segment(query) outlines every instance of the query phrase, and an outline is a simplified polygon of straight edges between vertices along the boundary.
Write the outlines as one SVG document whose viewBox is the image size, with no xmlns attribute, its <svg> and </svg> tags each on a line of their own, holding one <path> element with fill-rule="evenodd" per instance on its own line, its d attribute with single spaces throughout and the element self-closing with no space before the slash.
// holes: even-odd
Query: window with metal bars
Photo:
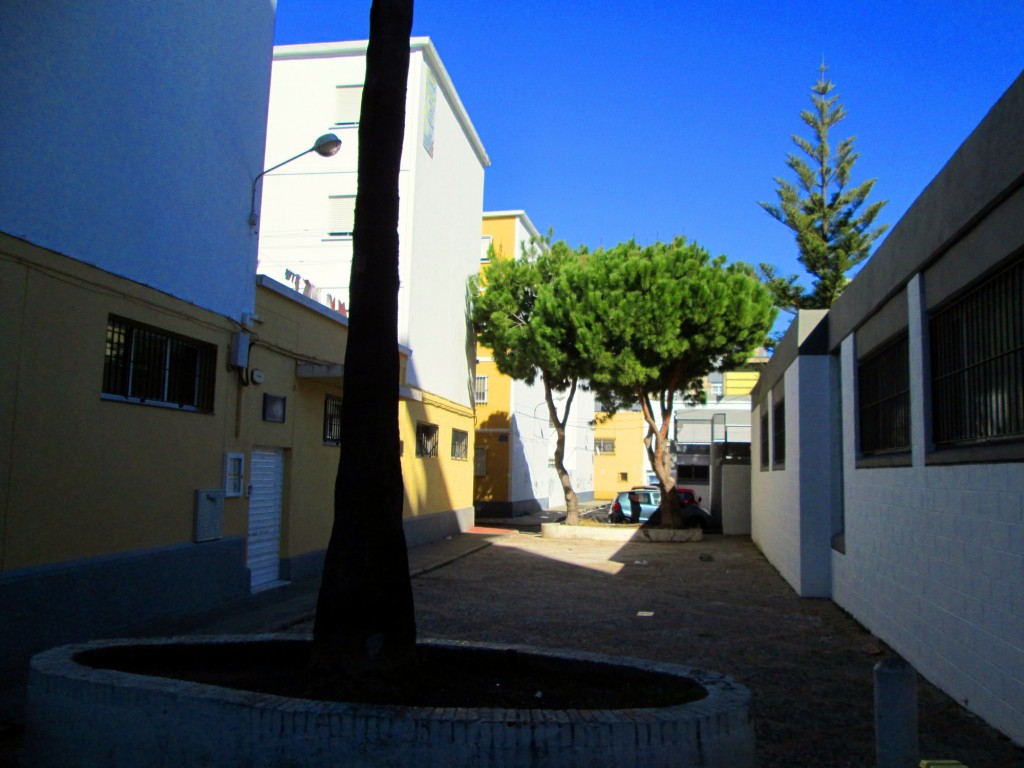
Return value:
<svg viewBox="0 0 1024 768">
<path fill-rule="evenodd" d="M 438 458 L 438 427 L 432 424 L 418 423 L 416 429 L 416 457 Z"/>
<path fill-rule="evenodd" d="M 865 356 L 858 364 L 858 407 L 860 450 L 861 455 L 872 455 L 887 452 L 906 451 L 910 449 L 910 389 L 908 336 L 905 332 L 891 342 Z"/>
<path fill-rule="evenodd" d="M 451 457 L 457 460 L 468 460 L 468 448 L 469 444 L 468 433 L 461 430 L 453 429 L 452 434 Z"/>
<path fill-rule="evenodd" d="M 785 410 L 785 401 L 780 397 L 774 401 L 772 417 L 772 467 L 783 469 L 785 465 L 786 447 Z"/>
<path fill-rule="evenodd" d="M 932 413 L 932 440 L 937 447 L 963 446 L 999 440 L 1024 439 L 1024 287 L 1024 260 L 1023 256 L 933 314 L 930 320 L 930 346 Z"/>
<path fill-rule="evenodd" d="M 326 445 L 331 445 L 335 446 L 340 445 L 341 435 L 341 409 L 342 399 L 328 394 L 325 398 L 323 425 L 323 443 Z"/>
<path fill-rule="evenodd" d="M 602 455 L 611 455 L 615 454 L 615 439 L 601 438 L 596 438 L 594 444 L 595 454 Z"/>
<path fill-rule="evenodd" d="M 769 466 L 770 452 L 770 433 L 768 405 L 767 400 L 761 404 L 760 413 L 760 469 L 767 470 Z"/>
<path fill-rule="evenodd" d="M 475 375 L 474 400 L 476 404 L 486 404 L 488 401 L 488 375 Z"/>
<path fill-rule="evenodd" d="M 160 405 L 201 412 L 213 412 L 217 350 L 215 345 L 172 333 L 128 319 L 112 315 L 108 317 L 102 392 L 105 397 L 152 405 Z"/>
</svg>

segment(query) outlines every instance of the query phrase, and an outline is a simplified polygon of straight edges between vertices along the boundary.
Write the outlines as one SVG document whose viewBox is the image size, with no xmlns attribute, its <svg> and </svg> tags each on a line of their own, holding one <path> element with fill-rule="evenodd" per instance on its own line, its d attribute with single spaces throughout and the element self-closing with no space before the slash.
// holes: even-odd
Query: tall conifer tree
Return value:
<svg viewBox="0 0 1024 768">
<path fill-rule="evenodd" d="M 796 283 L 798 276 L 781 277 L 770 264 L 760 264 L 761 272 L 779 308 L 791 312 L 801 309 L 828 308 L 842 292 L 849 280 L 847 273 L 868 258 L 874 241 L 887 230 L 888 225 L 874 226 L 875 219 L 887 201 L 875 202 L 863 207 L 876 181 L 872 179 L 851 187 L 851 170 L 859 155 L 853 148 L 855 136 L 841 141 L 833 149 L 829 142 L 829 133 L 846 115 L 846 110 L 833 93 L 835 85 L 825 78 L 826 66 L 822 63 L 818 82 L 811 89 L 814 109 L 801 111 L 801 119 L 814 132 L 814 141 L 795 134 L 791 139 L 806 157 L 793 153 L 788 154 L 786 164 L 798 176 L 796 185 L 776 176 L 778 203 L 758 203 L 772 216 L 794 231 L 799 253 L 799 261 L 815 280 L 810 293 Z"/>
</svg>

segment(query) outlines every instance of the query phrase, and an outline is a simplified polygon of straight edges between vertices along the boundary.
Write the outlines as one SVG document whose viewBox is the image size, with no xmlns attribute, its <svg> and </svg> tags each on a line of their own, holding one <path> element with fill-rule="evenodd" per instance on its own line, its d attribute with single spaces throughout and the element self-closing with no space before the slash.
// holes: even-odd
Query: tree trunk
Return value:
<svg viewBox="0 0 1024 768">
<path fill-rule="evenodd" d="M 369 696 L 389 694 L 411 681 L 416 649 L 416 627 L 402 517 L 404 497 L 399 448 L 398 409 L 399 359 L 397 332 L 398 300 L 398 185 L 403 142 L 413 0 L 373 0 L 359 132 L 358 180 L 350 287 L 350 321 L 344 367 L 346 373 L 340 425 L 342 438 L 336 483 L 334 524 L 326 556 L 315 621 L 313 666 L 337 677 L 340 684 Z"/>
<path fill-rule="evenodd" d="M 678 495 L 675 491 L 675 480 L 670 463 L 670 455 L 668 451 L 668 431 L 672 407 L 672 395 L 671 390 L 667 396 L 662 395 L 661 421 L 660 426 L 655 419 L 650 400 L 646 393 L 641 393 L 640 400 L 642 413 L 648 425 L 648 433 L 644 440 L 651 467 L 658 479 L 661 492 L 660 512 L 661 516 L 660 528 L 683 528 L 683 520 Z"/>
<path fill-rule="evenodd" d="M 569 395 L 566 402 L 564 417 L 559 418 L 554 402 L 552 389 L 546 376 L 544 382 L 545 399 L 548 409 L 550 419 L 556 430 L 556 449 L 554 458 L 556 471 L 562 487 L 566 505 L 566 525 L 579 525 L 580 519 L 578 497 L 572 486 L 571 479 L 564 465 L 565 445 L 565 428 L 571 408 L 577 386 L 577 380 L 573 379 Z"/>
</svg>

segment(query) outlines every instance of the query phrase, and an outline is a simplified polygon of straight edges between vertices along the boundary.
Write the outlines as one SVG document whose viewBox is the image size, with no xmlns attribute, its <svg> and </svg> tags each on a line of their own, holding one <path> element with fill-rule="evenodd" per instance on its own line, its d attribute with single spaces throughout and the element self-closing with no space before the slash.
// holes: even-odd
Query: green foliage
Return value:
<svg viewBox="0 0 1024 768">
<path fill-rule="evenodd" d="M 829 307 L 842 292 L 848 282 L 847 273 L 869 257 L 872 243 L 887 230 L 888 225 L 874 226 L 874 222 L 886 201 L 875 202 L 863 208 L 876 180 L 872 179 L 850 187 L 851 170 L 860 154 L 853 151 L 854 136 L 841 141 L 833 149 L 829 142 L 829 133 L 846 115 L 846 111 L 832 92 L 835 84 L 824 79 L 826 66 L 822 65 L 820 79 L 812 88 L 813 111 L 803 110 L 800 118 L 814 133 L 814 142 L 794 133 L 792 140 L 806 157 L 793 153 L 788 154 L 786 164 L 797 175 L 796 185 L 776 176 L 778 204 L 759 202 L 764 210 L 795 232 L 800 263 L 815 280 L 810 294 L 797 284 L 798 276 L 781 277 L 771 265 L 761 264 L 761 273 L 779 308 L 792 312 L 801 309 Z"/>
<path fill-rule="evenodd" d="M 550 235 L 524 248 L 519 259 L 494 259 L 484 270 L 482 277 L 470 279 L 471 316 L 479 341 L 491 349 L 498 369 L 504 374 L 531 384 L 540 377 L 554 390 L 567 390 L 574 382 L 589 377 L 589 364 L 581 355 L 577 341 L 578 327 L 589 320 L 580 313 L 586 288 L 584 266 L 587 249 L 574 250 L 562 241 L 550 244 Z"/>
<path fill-rule="evenodd" d="M 592 385 L 604 403 L 613 407 L 635 402 L 641 394 L 654 395 L 664 404 L 670 404 L 675 392 L 684 392 L 697 399 L 702 399 L 701 380 L 710 371 L 744 363 L 755 348 L 764 344 L 776 314 L 770 293 L 749 266 L 740 263 L 726 264 L 724 257 L 711 258 L 705 249 L 680 237 L 668 244 L 660 243 L 642 247 L 632 241 L 593 254 L 590 263 L 589 313 L 602 320 L 587 328 L 581 342 L 587 356 L 593 361 Z"/>
</svg>

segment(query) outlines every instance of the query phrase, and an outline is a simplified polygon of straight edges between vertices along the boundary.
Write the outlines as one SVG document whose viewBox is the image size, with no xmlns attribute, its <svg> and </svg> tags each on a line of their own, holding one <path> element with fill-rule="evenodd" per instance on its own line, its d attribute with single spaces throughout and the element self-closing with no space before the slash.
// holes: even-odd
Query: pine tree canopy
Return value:
<svg viewBox="0 0 1024 768">
<path fill-rule="evenodd" d="M 869 258 L 873 242 L 887 230 L 888 225 L 875 226 L 875 220 L 887 201 L 880 201 L 865 205 L 875 183 L 875 178 L 851 187 L 851 170 L 859 155 L 854 149 L 855 136 L 842 140 L 833 148 L 829 142 L 830 131 L 846 117 L 846 110 L 833 93 L 835 85 L 825 78 L 825 67 L 823 63 L 819 80 L 811 89 L 814 109 L 801 111 L 801 119 L 814 133 L 814 142 L 796 134 L 791 138 L 801 153 L 788 153 L 786 164 L 796 175 L 796 183 L 776 177 L 778 203 L 759 202 L 762 208 L 794 232 L 801 264 L 814 279 L 810 294 L 797 284 L 798 276 L 781 277 L 771 265 L 760 264 L 761 273 L 779 308 L 792 312 L 808 308 L 828 308 L 842 292 L 849 279 L 846 274 Z"/>
</svg>

